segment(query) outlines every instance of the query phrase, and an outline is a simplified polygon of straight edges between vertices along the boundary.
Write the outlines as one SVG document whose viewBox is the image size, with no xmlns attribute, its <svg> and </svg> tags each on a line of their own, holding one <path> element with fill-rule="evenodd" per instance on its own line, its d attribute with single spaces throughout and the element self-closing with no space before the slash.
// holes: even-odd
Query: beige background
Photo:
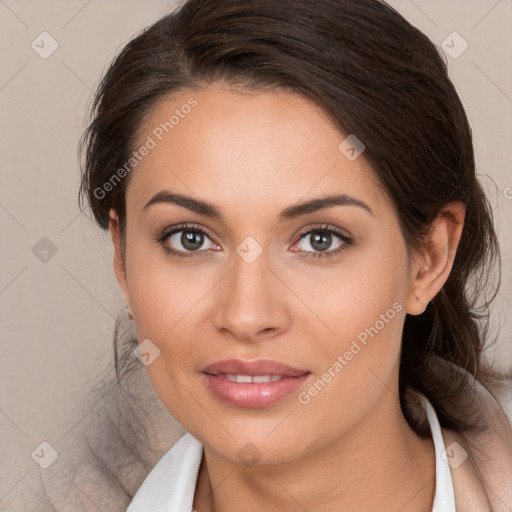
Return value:
<svg viewBox="0 0 512 512">
<path fill-rule="evenodd" d="M 2 113 L 1 154 L 0 222 L 2 227 L 0 293 L 2 336 L 0 402 L 1 459 L 0 470 L 0 505 L 8 506 L 10 496 L 20 489 L 37 468 L 30 454 L 44 440 L 59 451 L 59 430 L 79 404 L 90 385 L 111 360 L 111 340 L 115 316 L 125 310 L 111 267 L 112 256 L 109 238 L 78 212 L 77 203 L 79 172 L 76 155 L 77 141 L 83 129 L 87 104 L 105 66 L 133 34 L 165 13 L 174 1 L 121 1 L 93 0 L 52 1 L 0 0 L 0 38 L 3 51 L 0 80 L 0 108 Z M 512 139 L 512 60 L 511 56 L 512 0 L 394 0 L 389 3 L 439 45 L 455 30 L 470 44 L 460 58 L 447 57 L 451 75 L 467 110 L 475 136 L 476 153 L 483 182 L 490 195 L 500 233 L 503 253 L 503 286 L 495 304 L 493 323 L 495 333 L 500 328 L 498 343 L 487 351 L 487 357 L 504 369 L 512 368 L 512 302 L 510 262 L 512 258 L 512 185 L 510 144 Z M 58 49 L 45 60 L 32 49 L 31 42 L 45 30 L 58 42 Z M 37 258 L 32 248 L 45 236 L 54 244 L 57 253 L 48 252 L 46 263 Z"/>
</svg>

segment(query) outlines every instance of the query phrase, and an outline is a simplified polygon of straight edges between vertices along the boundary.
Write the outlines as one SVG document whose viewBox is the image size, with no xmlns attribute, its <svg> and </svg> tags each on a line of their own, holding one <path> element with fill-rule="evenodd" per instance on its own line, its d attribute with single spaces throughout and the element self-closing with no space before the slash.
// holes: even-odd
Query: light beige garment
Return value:
<svg viewBox="0 0 512 512">
<path fill-rule="evenodd" d="M 475 399 L 479 402 L 479 409 L 485 413 L 486 429 L 477 433 L 465 430 L 463 436 L 451 430 L 442 429 L 444 441 L 448 453 L 451 443 L 456 442 L 466 450 L 469 456 L 458 468 L 451 467 L 451 471 L 455 494 L 456 512 L 512 512 L 512 430 L 510 422 L 499 403 L 485 387 L 477 382 Z M 508 400 L 512 399 L 509 392 Z"/>
</svg>

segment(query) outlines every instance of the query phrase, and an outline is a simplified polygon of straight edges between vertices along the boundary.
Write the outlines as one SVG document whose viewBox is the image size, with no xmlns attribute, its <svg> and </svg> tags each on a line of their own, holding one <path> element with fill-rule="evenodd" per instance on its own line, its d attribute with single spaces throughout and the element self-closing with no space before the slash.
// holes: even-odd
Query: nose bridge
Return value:
<svg viewBox="0 0 512 512">
<path fill-rule="evenodd" d="M 226 288 L 217 306 L 215 317 L 215 322 L 217 329 L 229 331 L 238 338 L 250 341 L 263 331 L 268 332 L 283 329 L 286 325 L 288 316 L 284 307 L 279 284 L 269 267 L 270 263 L 267 252 L 253 237 L 248 237 L 237 246 L 233 261 L 233 267 L 225 284 Z"/>
<path fill-rule="evenodd" d="M 262 250 L 259 254 L 256 248 L 249 241 L 239 245 L 237 249 L 237 256 L 234 257 L 233 268 L 231 275 L 231 295 L 252 300 L 251 296 L 269 301 L 268 288 L 269 261 L 267 252 Z"/>
</svg>

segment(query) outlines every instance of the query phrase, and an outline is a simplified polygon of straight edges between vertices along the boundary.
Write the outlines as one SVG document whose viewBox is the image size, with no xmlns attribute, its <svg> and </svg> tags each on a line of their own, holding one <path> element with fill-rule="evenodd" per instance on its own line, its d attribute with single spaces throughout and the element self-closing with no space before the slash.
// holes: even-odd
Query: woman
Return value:
<svg viewBox="0 0 512 512">
<path fill-rule="evenodd" d="M 90 126 L 83 141 L 85 160 L 82 188 L 98 224 L 112 234 L 115 273 L 127 302 L 139 345 L 135 350 L 162 404 L 187 432 L 149 473 L 127 510 L 131 511 L 332 510 L 397 511 L 508 510 L 512 505 L 512 432 L 508 420 L 489 389 L 501 381 L 481 364 L 488 302 L 481 298 L 499 251 L 489 206 L 477 181 L 470 128 L 464 110 L 435 46 L 391 8 L 379 0 L 280 0 L 190 0 L 130 42 L 111 65 L 98 90 Z"/>
</svg>

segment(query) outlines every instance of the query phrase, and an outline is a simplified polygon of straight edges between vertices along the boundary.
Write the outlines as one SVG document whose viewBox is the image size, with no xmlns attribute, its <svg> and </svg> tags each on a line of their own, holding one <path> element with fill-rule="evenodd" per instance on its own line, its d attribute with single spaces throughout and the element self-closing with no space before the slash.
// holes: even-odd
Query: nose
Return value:
<svg viewBox="0 0 512 512">
<path fill-rule="evenodd" d="M 214 317 L 214 326 L 222 334 L 245 343 L 251 343 L 260 342 L 275 337 L 288 329 L 291 321 L 287 301 L 289 293 L 286 288 L 269 265 L 265 250 L 256 260 L 249 263 L 237 254 L 234 258 L 234 266 L 223 281 L 218 298 L 218 303 Z"/>
</svg>

